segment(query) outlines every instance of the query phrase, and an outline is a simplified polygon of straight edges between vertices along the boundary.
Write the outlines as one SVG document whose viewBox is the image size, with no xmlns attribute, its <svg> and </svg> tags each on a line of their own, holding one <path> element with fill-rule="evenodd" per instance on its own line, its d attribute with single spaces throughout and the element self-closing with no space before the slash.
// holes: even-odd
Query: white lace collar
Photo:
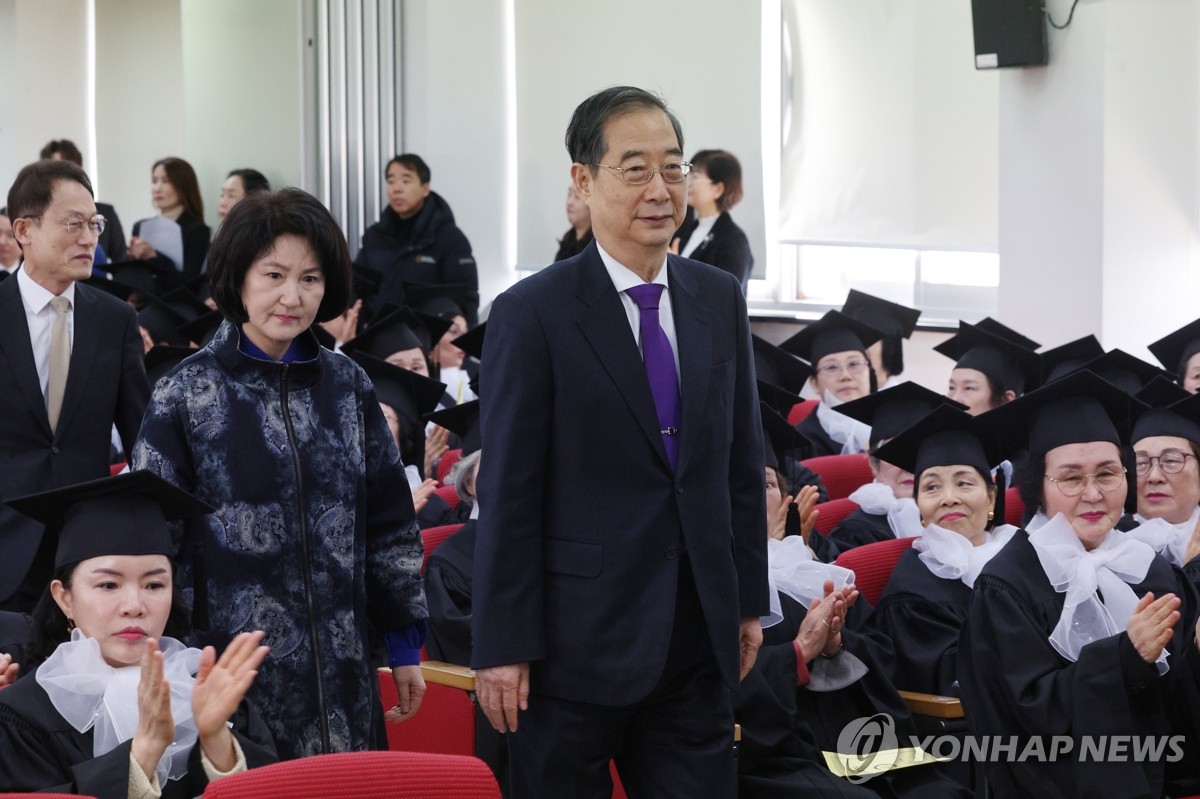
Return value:
<svg viewBox="0 0 1200 799">
<path fill-rule="evenodd" d="M 137 692 L 141 667 L 112 668 L 103 660 L 97 640 L 85 636 L 77 628 L 69 640 L 60 645 L 36 671 L 35 677 L 55 708 L 71 726 L 81 733 L 94 728 L 94 756 L 101 756 L 134 736 L 138 725 L 138 705 Z M 198 735 L 192 715 L 191 695 L 201 655 L 200 650 L 186 647 L 175 639 L 164 637 L 158 641 L 164 656 L 164 678 L 169 682 L 171 706 L 175 727 L 175 738 L 167 748 L 156 769 L 160 785 L 168 779 L 177 780 L 187 773 L 189 755 Z"/>
<path fill-rule="evenodd" d="M 1185 565 L 1186 553 L 1194 532 L 1200 519 L 1200 506 L 1197 506 L 1187 520 L 1179 524 L 1172 524 L 1161 518 L 1146 519 L 1139 514 L 1133 515 L 1140 525 L 1126 534 L 1147 544 L 1177 567 Z"/>
<path fill-rule="evenodd" d="M 1093 550 L 1087 551 L 1062 513 L 1049 520 L 1040 510 L 1026 528 L 1043 570 L 1055 590 L 1066 595 L 1061 616 L 1048 640 L 1064 658 L 1076 662 L 1082 648 L 1088 644 L 1125 631 L 1139 599 L 1130 586 L 1144 580 L 1156 553 L 1148 546 L 1113 528 Z M 1164 648 L 1155 665 L 1161 675 L 1167 672 L 1167 653 Z"/>
<path fill-rule="evenodd" d="M 780 541 L 768 538 L 768 579 L 771 604 L 771 615 L 762 618 L 762 627 L 768 627 L 782 621 L 782 605 L 778 597 L 779 592 L 786 594 L 802 604 L 807 610 L 813 599 L 824 599 L 823 585 L 826 580 L 833 580 L 835 590 L 854 583 L 855 576 L 852 570 L 818 561 L 800 536 L 789 536 Z"/>
</svg>

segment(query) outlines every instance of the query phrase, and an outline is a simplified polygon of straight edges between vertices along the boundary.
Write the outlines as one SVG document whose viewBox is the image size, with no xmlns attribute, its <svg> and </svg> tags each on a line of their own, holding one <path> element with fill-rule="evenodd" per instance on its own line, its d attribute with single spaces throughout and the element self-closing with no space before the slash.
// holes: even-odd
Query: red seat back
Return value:
<svg viewBox="0 0 1200 799">
<path fill-rule="evenodd" d="M 434 493 L 446 502 L 451 509 L 455 509 L 460 502 L 460 498 L 455 486 L 452 485 L 448 486 L 442 486 L 434 490 Z"/>
<path fill-rule="evenodd" d="M 1010 487 L 1006 489 L 1004 497 L 1004 523 L 1019 527 L 1020 528 L 1025 510 L 1025 503 L 1020 499 L 1019 490 L 1015 487 Z"/>
<path fill-rule="evenodd" d="M 858 504 L 848 498 L 844 497 L 817 504 L 814 508 L 819 512 L 814 526 L 817 531 L 824 535 L 828 535 L 851 513 L 859 508 Z"/>
<path fill-rule="evenodd" d="M 798 424 L 815 410 L 819 404 L 819 400 L 815 399 L 808 399 L 794 405 L 788 413 L 788 422 L 794 426 Z"/>
<path fill-rule="evenodd" d="M 873 543 L 847 550 L 837 557 L 834 564 L 855 571 L 855 583 L 862 596 L 872 605 L 877 605 L 880 597 L 898 560 L 917 538 L 913 537 Z"/>
<path fill-rule="evenodd" d="M 427 689 L 418 713 L 410 719 L 399 724 L 387 723 L 388 746 L 389 750 L 475 756 L 475 708 L 467 692 L 460 689 L 427 682 Z M 389 669 L 379 669 L 378 676 L 381 702 L 385 710 L 393 708 L 398 700 L 397 690 Z"/>
<path fill-rule="evenodd" d="M 421 531 L 422 540 L 424 547 L 424 554 L 422 566 L 422 574 L 428 562 L 430 556 L 442 542 L 452 534 L 460 529 L 464 525 L 461 523 L 428 528 Z"/>
<path fill-rule="evenodd" d="M 269 765 L 226 777 L 209 784 L 203 794 L 204 799 L 327 799 L 331 797 L 354 797 L 358 799 L 428 799 L 432 797 L 454 797 L 458 799 L 500 799 L 501 793 L 489 767 L 476 757 L 414 752 L 367 751 L 319 755 Z"/>
<path fill-rule="evenodd" d="M 866 454 L 857 454 L 821 456 L 802 460 L 802 464 L 817 474 L 828 491 L 830 500 L 848 497 L 854 490 L 873 480 Z"/>
<path fill-rule="evenodd" d="M 439 484 L 444 484 L 446 478 L 454 464 L 458 462 L 462 456 L 462 449 L 452 449 L 445 452 L 438 461 L 437 470 L 437 479 Z"/>
</svg>

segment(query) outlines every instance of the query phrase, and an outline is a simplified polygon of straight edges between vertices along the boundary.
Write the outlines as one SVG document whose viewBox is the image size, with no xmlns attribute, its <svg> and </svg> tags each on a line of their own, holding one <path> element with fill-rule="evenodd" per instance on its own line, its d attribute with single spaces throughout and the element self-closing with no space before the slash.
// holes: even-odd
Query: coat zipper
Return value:
<svg viewBox="0 0 1200 799">
<path fill-rule="evenodd" d="M 316 680 L 318 708 L 322 747 L 324 753 L 332 753 L 323 679 L 323 673 L 315 612 L 310 540 L 300 460 L 289 408 L 288 375 L 289 364 L 283 364 L 281 376 L 281 402 L 287 436 L 292 455 L 297 493 L 298 516 L 300 527 L 304 573 L 305 595 Z"/>
</svg>

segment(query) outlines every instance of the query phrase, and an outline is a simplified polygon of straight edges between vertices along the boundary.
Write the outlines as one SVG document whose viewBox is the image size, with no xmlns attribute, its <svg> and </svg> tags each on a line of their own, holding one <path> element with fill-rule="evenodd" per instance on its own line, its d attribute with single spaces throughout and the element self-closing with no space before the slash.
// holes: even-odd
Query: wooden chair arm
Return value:
<svg viewBox="0 0 1200 799">
<path fill-rule="evenodd" d="M 956 719 L 965 717 L 959 698 L 917 692 L 899 691 L 900 695 L 914 714 L 929 716 L 945 719 Z"/>
<path fill-rule="evenodd" d="M 475 671 L 466 666 L 436 661 L 425 661 L 420 664 L 423 677 L 427 683 L 433 683 L 472 692 L 476 690 Z"/>
</svg>

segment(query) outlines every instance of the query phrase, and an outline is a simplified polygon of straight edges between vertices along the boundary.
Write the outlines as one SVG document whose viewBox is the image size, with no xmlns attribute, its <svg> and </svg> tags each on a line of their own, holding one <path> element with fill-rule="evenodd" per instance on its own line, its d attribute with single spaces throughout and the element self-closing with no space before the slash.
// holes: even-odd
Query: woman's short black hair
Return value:
<svg viewBox="0 0 1200 799">
<path fill-rule="evenodd" d="M 228 173 L 227 178 L 237 177 L 241 179 L 245 196 L 246 195 L 263 192 L 270 192 L 271 188 L 268 180 L 260 171 L 250 168 L 241 168 L 232 170 Z"/>
<path fill-rule="evenodd" d="M 50 656 L 58 646 L 70 639 L 70 626 L 67 618 L 58 605 L 48 586 L 32 612 L 32 643 L 25 648 L 22 661 L 22 673 L 28 674 Z M 172 562 L 172 604 L 164 630 L 164 635 L 182 641 L 191 631 L 191 611 L 181 592 L 179 583 L 175 577 L 175 566 Z M 79 562 L 64 565 L 55 570 L 52 579 L 60 581 L 66 589 L 71 590 L 73 574 Z"/>
<path fill-rule="evenodd" d="M 717 202 L 718 210 L 727 212 L 743 198 L 742 173 L 740 163 L 734 155 L 726 151 L 717 149 L 707 149 L 696 152 L 690 160 L 694 169 L 702 171 L 712 183 L 723 183 L 723 191 Z"/>
<path fill-rule="evenodd" d="M 886 335 L 882 339 L 881 358 L 883 366 L 889 376 L 897 376 L 902 374 L 904 369 L 903 346 L 903 339 L 899 336 Z"/>
<path fill-rule="evenodd" d="M 321 267 L 325 283 L 325 292 L 316 317 L 317 322 L 329 321 L 342 314 L 347 307 L 351 289 L 352 266 L 347 242 L 337 222 L 320 201 L 300 189 L 287 188 L 274 193 L 250 194 L 232 208 L 220 227 L 208 254 L 209 275 L 213 300 L 225 318 L 238 326 L 248 320 L 240 295 L 246 274 L 253 263 L 272 249 L 280 236 L 291 234 L 305 239 Z"/>
</svg>

